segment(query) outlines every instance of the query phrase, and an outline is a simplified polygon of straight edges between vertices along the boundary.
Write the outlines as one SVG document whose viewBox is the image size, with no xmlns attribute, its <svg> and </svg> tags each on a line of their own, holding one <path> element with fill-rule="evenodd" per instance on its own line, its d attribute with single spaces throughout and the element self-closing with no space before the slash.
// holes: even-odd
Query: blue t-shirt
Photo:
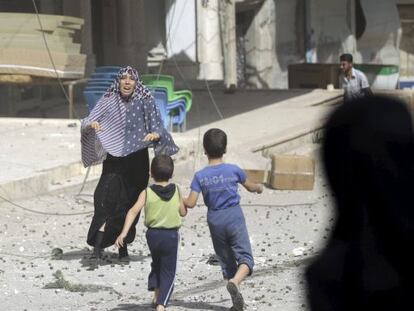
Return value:
<svg viewBox="0 0 414 311">
<path fill-rule="evenodd" d="M 219 210 L 231 207 L 238 206 L 240 202 L 240 196 L 238 193 L 238 183 L 244 183 L 246 180 L 246 175 L 244 171 L 236 165 L 225 163 L 206 167 L 196 173 L 191 184 L 191 190 L 198 193 L 202 192 L 205 203 L 209 210 Z"/>
</svg>

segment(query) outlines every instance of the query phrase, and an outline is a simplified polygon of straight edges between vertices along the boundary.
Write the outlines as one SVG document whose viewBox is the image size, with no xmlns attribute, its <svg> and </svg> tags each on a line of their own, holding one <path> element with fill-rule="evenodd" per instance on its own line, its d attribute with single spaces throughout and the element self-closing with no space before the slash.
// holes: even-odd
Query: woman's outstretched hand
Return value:
<svg viewBox="0 0 414 311">
<path fill-rule="evenodd" d="M 151 133 L 147 134 L 144 138 L 144 141 L 157 141 L 161 138 L 160 137 L 158 133 Z"/>
<path fill-rule="evenodd" d="M 95 121 L 90 124 L 91 128 L 92 128 L 96 131 L 100 131 L 101 129 L 101 128 L 100 124 L 96 121 Z"/>
</svg>

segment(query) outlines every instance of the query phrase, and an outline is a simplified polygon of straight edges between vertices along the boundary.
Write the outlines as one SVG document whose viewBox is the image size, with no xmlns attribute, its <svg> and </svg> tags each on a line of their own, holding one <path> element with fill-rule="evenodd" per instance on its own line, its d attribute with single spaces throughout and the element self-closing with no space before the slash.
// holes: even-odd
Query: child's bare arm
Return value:
<svg viewBox="0 0 414 311">
<path fill-rule="evenodd" d="M 184 204 L 183 200 L 181 198 L 180 202 L 179 215 L 183 217 L 187 215 L 187 209 L 185 205 Z"/>
<path fill-rule="evenodd" d="M 250 181 L 246 179 L 246 181 L 242 184 L 246 190 L 248 190 L 250 192 L 255 192 L 259 194 L 263 192 L 263 185 L 261 184 L 250 182 Z"/>
<path fill-rule="evenodd" d="M 183 199 L 181 195 L 181 192 L 179 192 L 180 196 L 180 203 L 179 212 L 180 216 L 184 217 L 185 216 L 187 215 L 187 209 L 185 205 L 184 204 Z M 178 191 L 180 191 L 179 189 Z"/>
<path fill-rule="evenodd" d="M 191 191 L 188 197 L 187 198 L 183 198 L 183 201 L 186 208 L 193 208 L 197 203 L 198 197 L 199 195 L 200 194 L 194 191 Z"/>
<path fill-rule="evenodd" d="M 145 205 L 146 195 L 146 190 L 143 190 L 140 194 L 136 202 L 132 208 L 128 211 L 124 224 L 123 228 L 121 233 L 116 240 L 115 244 L 119 249 L 119 247 L 123 247 L 124 241 L 123 241 L 132 225 L 135 219 L 144 206 Z"/>
</svg>

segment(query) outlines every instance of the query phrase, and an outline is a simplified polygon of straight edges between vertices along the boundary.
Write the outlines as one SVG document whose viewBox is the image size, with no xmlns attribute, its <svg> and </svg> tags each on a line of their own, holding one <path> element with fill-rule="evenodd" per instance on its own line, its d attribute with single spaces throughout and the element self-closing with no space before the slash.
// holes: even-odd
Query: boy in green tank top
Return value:
<svg viewBox="0 0 414 311">
<path fill-rule="evenodd" d="M 140 193 L 137 201 L 127 214 L 123 229 L 114 244 L 118 247 L 122 247 L 126 236 L 135 219 L 139 214 L 142 209 L 144 209 L 144 223 L 147 228 L 146 237 L 148 246 L 152 255 L 151 271 L 148 278 L 148 291 L 154 291 L 154 298 L 153 302 L 156 306 L 156 311 L 164 311 L 173 291 L 177 262 L 177 256 L 179 240 L 179 229 L 181 225 L 181 218 L 187 214 L 187 210 L 184 205 L 178 187 L 168 181 L 172 176 L 174 168 L 173 160 L 168 155 L 155 156 L 151 164 L 151 176 L 156 182 Z"/>
</svg>

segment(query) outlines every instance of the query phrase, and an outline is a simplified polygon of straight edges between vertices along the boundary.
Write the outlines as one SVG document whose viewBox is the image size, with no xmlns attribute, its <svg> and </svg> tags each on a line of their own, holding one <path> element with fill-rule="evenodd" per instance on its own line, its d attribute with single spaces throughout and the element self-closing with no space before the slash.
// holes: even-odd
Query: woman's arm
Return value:
<svg viewBox="0 0 414 311">
<path fill-rule="evenodd" d="M 159 140 L 162 132 L 163 126 L 161 115 L 158 106 L 157 106 L 153 97 L 148 98 L 144 104 L 144 114 L 145 118 L 146 126 L 148 133 L 144 139 L 144 140 L 155 141 Z"/>
<path fill-rule="evenodd" d="M 119 248 L 124 246 L 124 238 L 127 236 L 128 232 L 132 225 L 135 219 L 144 206 L 145 205 L 146 195 L 146 190 L 143 190 L 140 194 L 137 201 L 132 208 L 128 211 L 123 228 L 121 233 L 116 240 L 115 245 Z"/>
<path fill-rule="evenodd" d="M 83 131 L 88 130 L 92 128 L 96 131 L 98 131 L 102 130 L 102 129 L 99 122 L 102 116 L 106 111 L 107 107 L 106 102 L 103 97 L 96 103 L 96 104 L 88 116 L 81 121 L 81 130 Z"/>
</svg>

